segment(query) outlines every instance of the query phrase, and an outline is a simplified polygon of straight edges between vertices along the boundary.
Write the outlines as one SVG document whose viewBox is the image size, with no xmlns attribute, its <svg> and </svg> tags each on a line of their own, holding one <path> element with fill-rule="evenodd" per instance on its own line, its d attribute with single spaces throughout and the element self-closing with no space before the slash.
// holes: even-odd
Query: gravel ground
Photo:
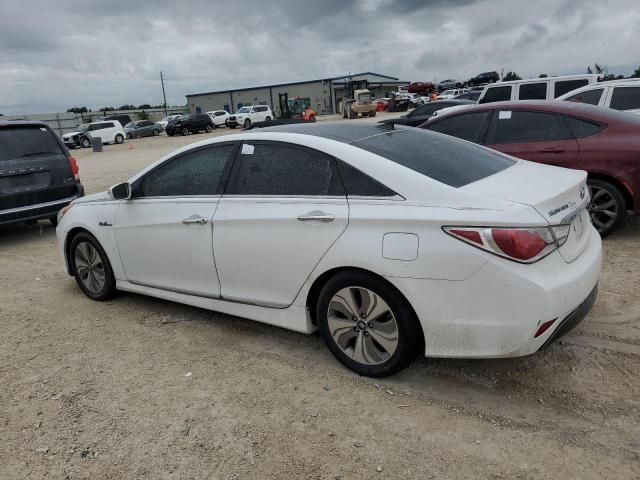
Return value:
<svg viewBox="0 0 640 480">
<path fill-rule="evenodd" d="M 317 335 L 308 336 L 217 313 L 126 293 L 105 304 L 87 299 L 65 273 L 55 247 L 55 230 L 48 224 L 0 226 L 0 479 L 24 478 L 294 479 L 382 479 L 527 478 L 640 479 L 640 233 L 640 219 L 631 217 L 628 227 L 605 241 L 604 267 L 598 303 L 585 321 L 559 344 L 527 358 L 482 361 L 421 359 L 392 379 L 376 380 L 356 376 L 335 362 Z M 106 147 L 102 153 L 75 151 L 87 193 L 99 191 L 122 180 L 174 148 L 205 138 L 206 134 L 187 137 L 157 137 Z M 228 134 L 222 128 L 210 136 Z"/>
</svg>

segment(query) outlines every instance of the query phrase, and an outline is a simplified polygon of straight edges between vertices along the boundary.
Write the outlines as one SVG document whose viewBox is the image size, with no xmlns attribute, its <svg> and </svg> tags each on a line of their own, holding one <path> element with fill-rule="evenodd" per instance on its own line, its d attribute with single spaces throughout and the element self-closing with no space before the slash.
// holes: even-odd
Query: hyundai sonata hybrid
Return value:
<svg viewBox="0 0 640 480">
<path fill-rule="evenodd" d="M 317 330 L 336 359 L 361 375 L 384 376 L 401 370 L 420 352 L 429 357 L 507 357 L 531 354 L 547 346 L 581 321 L 595 302 L 601 262 L 601 239 L 589 221 L 586 173 L 523 161 L 450 136 L 408 127 L 390 127 L 371 124 L 321 123 L 310 125 L 286 125 L 205 140 L 176 150 L 107 192 L 80 198 L 60 212 L 57 233 L 59 248 L 69 274 L 74 276 L 80 289 L 93 300 L 107 300 L 119 290 L 140 293 L 231 314 L 306 333 Z"/>
</svg>

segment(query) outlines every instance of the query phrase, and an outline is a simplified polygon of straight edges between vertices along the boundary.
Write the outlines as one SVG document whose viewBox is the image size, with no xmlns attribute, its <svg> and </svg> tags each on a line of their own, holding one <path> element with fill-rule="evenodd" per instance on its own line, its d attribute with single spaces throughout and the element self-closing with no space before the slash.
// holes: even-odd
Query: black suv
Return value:
<svg viewBox="0 0 640 480">
<path fill-rule="evenodd" d="M 485 72 L 480 74 L 475 77 L 471 78 L 468 83 L 471 85 L 476 85 L 489 83 L 493 83 L 497 82 L 500 78 L 499 74 L 495 70 L 490 72 Z"/>
<path fill-rule="evenodd" d="M 77 163 L 61 141 L 47 125 L 41 122 L 29 121 L 0 121 L 0 224 L 49 218 L 55 226 L 58 211 L 75 199 L 84 195 L 84 189 L 79 179 Z"/>
<path fill-rule="evenodd" d="M 166 133 L 170 136 L 177 134 L 186 135 L 200 131 L 204 131 L 210 133 L 214 127 L 212 119 L 206 114 L 194 113 L 196 114 L 183 115 L 169 122 L 165 128 Z"/>
</svg>

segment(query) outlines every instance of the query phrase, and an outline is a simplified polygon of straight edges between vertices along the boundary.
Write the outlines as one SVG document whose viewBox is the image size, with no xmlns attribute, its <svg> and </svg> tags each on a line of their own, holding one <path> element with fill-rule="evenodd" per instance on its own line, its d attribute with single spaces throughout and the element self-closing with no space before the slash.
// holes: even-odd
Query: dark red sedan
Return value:
<svg viewBox="0 0 640 480">
<path fill-rule="evenodd" d="M 494 103 L 461 107 L 440 111 L 438 116 L 431 118 L 419 127 L 471 141 L 516 157 L 536 162 L 587 171 L 591 198 L 588 206 L 593 224 L 604 237 L 623 225 L 628 209 L 640 214 L 640 116 L 614 110 L 570 102 L 550 101 L 519 101 Z"/>
</svg>

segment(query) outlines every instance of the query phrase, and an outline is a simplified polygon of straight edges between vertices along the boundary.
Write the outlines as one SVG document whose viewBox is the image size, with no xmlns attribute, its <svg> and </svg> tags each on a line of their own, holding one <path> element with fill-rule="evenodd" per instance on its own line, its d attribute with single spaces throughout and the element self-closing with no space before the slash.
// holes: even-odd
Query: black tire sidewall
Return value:
<svg viewBox="0 0 640 480">
<path fill-rule="evenodd" d="M 73 237 L 69 250 L 69 262 L 72 268 L 77 284 L 86 296 L 94 300 L 101 301 L 107 300 L 113 297 L 116 293 L 115 282 L 115 278 L 108 257 L 98 241 L 90 234 L 86 232 L 82 232 Z M 101 292 L 97 295 L 87 290 L 78 275 L 75 263 L 75 252 L 77 245 L 82 242 L 90 243 L 96 249 L 102 260 L 105 270 L 105 284 Z"/>
<path fill-rule="evenodd" d="M 599 232 L 602 238 L 606 237 L 624 225 L 626 218 L 626 203 L 624 197 L 618 188 L 614 185 L 606 180 L 594 179 L 589 179 L 587 182 L 588 185 L 592 185 L 606 190 L 614 199 L 618 205 L 618 215 L 611 227 L 601 232 Z"/>
<path fill-rule="evenodd" d="M 211 125 L 207 125 L 205 128 L 205 132 L 207 133 L 211 133 L 213 129 Z"/>
<path fill-rule="evenodd" d="M 120 134 L 119 134 L 115 136 L 115 143 L 120 144 L 122 144 L 124 141 L 124 137 Z"/>
<path fill-rule="evenodd" d="M 316 317 L 320 335 L 329 349 L 336 358 L 348 368 L 361 375 L 373 377 L 382 377 L 394 374 L 403 369 L 413 360 L 420 350 L 422 342 L 421 326 L 413 310 L 409 304 L 396 288 L 381 278 L 362 272 L 342 272 L 331 278 L 322 289 L 316 303 Z M 364 287 L 374 292 L 386 301 L 394 314 L 399 330 L 399 342 L 396 350 L 390 359 L 380 365 L 364 365 L 356 362 L 343 352 L 335 342 L 329 331 L 327 320 L 327 312 L 330 300 L 338 291 L 346 287 Z"/>
</svg>

